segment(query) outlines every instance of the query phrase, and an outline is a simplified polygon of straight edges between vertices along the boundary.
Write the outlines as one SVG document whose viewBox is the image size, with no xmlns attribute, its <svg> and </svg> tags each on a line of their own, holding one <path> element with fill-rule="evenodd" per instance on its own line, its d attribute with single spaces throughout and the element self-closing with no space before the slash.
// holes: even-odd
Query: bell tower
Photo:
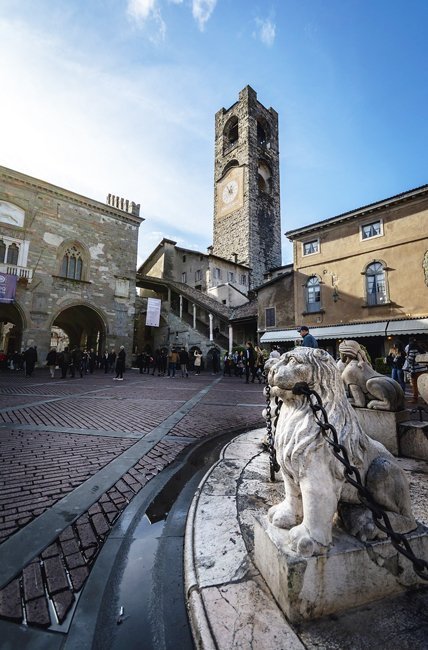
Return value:
<svg viewBox="0 0 428 650">
<path fill-rule="evenodd" d="M 239 94 L 239 100 L 228 109 L 221 109 L 216 113 L 215 120 L 214 219 L 213 254 L 231 260 L 237 253 L 237 261 L 252 267 L 250 289 L 262 284 L 265 271 L 281 265 L 280 185 L 279 176 L 278 115 L 273 108 L 266 109 L 257 99 L 257 93 L 247 85 Z"/>
</svg>

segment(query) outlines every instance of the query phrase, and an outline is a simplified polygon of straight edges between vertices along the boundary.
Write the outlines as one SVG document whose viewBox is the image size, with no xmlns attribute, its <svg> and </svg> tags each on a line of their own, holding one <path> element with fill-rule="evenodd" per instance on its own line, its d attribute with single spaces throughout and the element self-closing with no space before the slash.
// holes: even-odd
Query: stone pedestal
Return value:
<svg viewBox="0 0 428 650">
<path fill-rule="evenodd" d="M 424 373 L 418 377 L 417 385 L 419 393 L 423 400 L 428 404 L 428 373 Z M 428 363 L 428 354 L 424 355 L 419 355 L 425 357 L 424 361 Z"/>
<path fill-rule="evenodd" d="M 406 410 L 395 412 L 361 408 L 355 408 L 355 412 L 358 418 L 360 424 L 364 432 L 373 439 L 378 441 L 384 445 L 395 457 L 399 454 L 398 433 L 398 427 L 400 423 L 408 419 L 409 415 Z"/>
<path fill-rule="evenodd" d="M 401 456 L 420 459 L 428 461 L 428 422 L 410 421 L 405 421 L 399 425 L 399 448 Z"/>
<path fill-rule="evenodd" d="M 396 551 L 388 540 L 365 544 L 338 529 L 334 529 L 333 546 L 324 553 L 308 558 L 304 558 L 293 553 L 288 546 L 288 531 L 277 528 L 268 522 L 267 516 L 258 516 L 255 521 L 255 563 L 263 576 L 277 602 L 288 619 L 294 623 L 335 613 L 400 593 L 407 588 L 426 583 L 415 574 L 411 562 Z M 416 531 L 407 535 L 415 556 L 423 558 L 428 557 L 428 529 L 420 525 Z"/>
</svg>

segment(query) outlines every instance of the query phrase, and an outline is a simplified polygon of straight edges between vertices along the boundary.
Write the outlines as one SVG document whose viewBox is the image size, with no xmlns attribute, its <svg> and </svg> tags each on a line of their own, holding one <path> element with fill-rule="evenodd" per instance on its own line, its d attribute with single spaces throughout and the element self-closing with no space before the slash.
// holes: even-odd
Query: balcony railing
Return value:
<svg viewBox="0 0 428 650">
<path fill-rule="evenodd" d="M 24 279 L 31 283 L 33 275 L 33 270 L 26 267 L 19 266 L 5 263 L 0 263 L 0 272 L 11 275 L 17 275 L 19 279 Z"/>
</svg>

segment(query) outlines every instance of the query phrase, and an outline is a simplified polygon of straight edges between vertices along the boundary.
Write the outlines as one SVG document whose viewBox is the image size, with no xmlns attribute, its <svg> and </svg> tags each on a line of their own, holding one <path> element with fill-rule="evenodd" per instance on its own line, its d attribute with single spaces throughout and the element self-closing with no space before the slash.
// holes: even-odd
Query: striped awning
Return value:
<svg viewBox="0 0 428 650">
<path fill-rule="evenodd" d="M 367 323 L 349 324 L 344 324 L 322 327 L 311 327 L 310 332 L 314 337 L 320 340 L 327 339 L 347 339 L 378 336 L 384 337 L 389 336 L 408 335 L 424 333 L 428 335 L 428 318 L 416 318 L 391 321 L 383 321 Z M 301 341 L 300 333 L 295 329 L 264 332 L 260 339 L 261 343 L 271 343 L 293 341 Z"/>
<path fill-rule="evenodd" d="M 388 321 L 387 334 L 388 336 L 401 335 L 409 335 L 413 334 L 424 333 L 428 334 L 428 318 L 422 318 L 418 319 L 409 319 L 393 321 Z"/>
<path fill-rule="evenodd" d="M 347 339 L 376 336 L 386 337 L 388 321 L 381 321 L 373 323 L 345 324 L 323 327 L 311 327 L 310 332 L 317 340 L 327 339 Z M 290 330 L 274 331 L 265 332 L 261 337 L 260 342 L 265 343 L 284 342 L 288 341 L 301 340 L 300 334 L 294 329 Z"/>
</svg>

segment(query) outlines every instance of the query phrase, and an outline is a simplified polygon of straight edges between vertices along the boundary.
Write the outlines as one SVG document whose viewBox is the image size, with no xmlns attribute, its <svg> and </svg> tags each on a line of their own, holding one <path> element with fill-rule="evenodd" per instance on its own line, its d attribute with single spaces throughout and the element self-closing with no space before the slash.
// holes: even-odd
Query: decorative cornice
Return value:
<svg viewBox="0 0 428 650">
<path fill-rule="evenodd" d="M 292 240 L 297 238 L 301 235 L 315 231 L 343 222 L 372 213 L 379 211 L 386 208 L 395 207 L 400 204 L 413 200 L 428 197 L 428 184 L 423 186 L 404 192 L 378 202 L 372 203 L 354 210 L 317 222 L 311 224 L 285 233 L 288 239 Z"/>
<path fill-rule="evenodd" d="M 46 194 L 61 200 L 70 201 L 93 211 L 122 221 L 138 227 L 144 220 L 144 218 L 136 216 L 93 199 L 84 196 L 41 180 L 34 178 L 22 173 L 0 166 L 0 177 L 6 181 L 18 182 L 27 187 Z"/>
</svg>

